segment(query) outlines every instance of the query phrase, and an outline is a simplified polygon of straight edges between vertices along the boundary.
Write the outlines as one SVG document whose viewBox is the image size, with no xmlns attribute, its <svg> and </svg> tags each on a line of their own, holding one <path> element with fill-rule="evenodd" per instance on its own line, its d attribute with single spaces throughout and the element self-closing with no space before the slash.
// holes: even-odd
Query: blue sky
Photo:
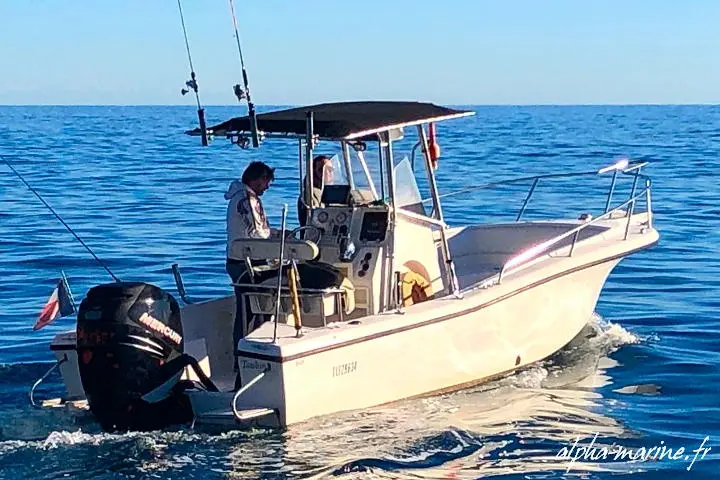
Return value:
<svg viewBox="0 0 720 480">
<path fill-rule="evenodd" d="M 408 99 L 450 104 L 720 103 L 720 1 L 712 0 L 536 0 L 434 0 L 235 0 L 235 6 L 255 104 L 290 104 L 353 99 Z M 0 1 L 0 104 L 193 104 L 193 97 L 179 95 L 189 71 L 176 0 L 132 0 L 112 1 L 68 0 Z M 232 85 L 240 81 L 240 68 L 227 0 L 186 0 L 182 2 L 203 105 L 233 104 Z"/>
</svg>

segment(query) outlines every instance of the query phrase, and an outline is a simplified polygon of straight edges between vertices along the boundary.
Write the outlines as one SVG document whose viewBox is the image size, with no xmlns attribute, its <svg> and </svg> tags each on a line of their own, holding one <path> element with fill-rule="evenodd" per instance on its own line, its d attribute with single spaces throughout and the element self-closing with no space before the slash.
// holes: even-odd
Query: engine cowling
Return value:
<svg viewBox="0 0 720 480">
<path fill-rule="evenodd" d="M 183 354 L 184 340 L 179 305 L 173 296 L 156 286 L 140 282 L 117 282 L 92 287 L 79 307 L 77 323 L 77 351 L 80 377 L 90 409 L 105 431 L 152 430 L 193 420 L 189 399 L 182 392 L 180 379 L 188 357 Z"/>
</svg>

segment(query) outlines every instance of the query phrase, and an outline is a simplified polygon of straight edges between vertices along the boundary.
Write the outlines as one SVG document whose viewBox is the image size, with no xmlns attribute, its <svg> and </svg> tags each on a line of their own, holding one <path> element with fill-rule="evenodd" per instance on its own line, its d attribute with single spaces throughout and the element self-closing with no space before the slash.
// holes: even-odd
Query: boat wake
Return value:
<svg viewBox="0 0 720 480">
<path fill-rule="evenodd" d="M 612 383 L 607 371 L 618 365 L 607 356 L 624 345 L 642 342 L 642 338 L 595 314 L 582 333 L 554 356 L 541 363 L 495 381 L 465 390 L 313 419 L 280 432 L 264 430 L 236 431 L 213 434 L 198 430 L 181 430 L 119 434 L 104 433 L 88 419 L 81 419 L 59 409 L 18 408 L 5 412 L 0 443 L 0 468 L 23 469 L 22 458 L 40 449 L 67 467 L 62 470 L 90 475 L 85 468 L 85 459 L 98 455 L 113 458 L 119 470 L 136 471 L 140 466 L 146 471 L 191 474 L 195 472 L 231 472 L 238 476 L 270 475 L 283 477 L 364 476 L 371 474 L 381 478 L 439 477 L 452 478 L 476 478 L 481 475 L 564 470 L 568 460 L 558 457 L 558 451 L 577 440 L 598 433 L 604 439 L 621 437 L 627 434 L 625 427 L 605 413 L 601 388 Z M 12 376 L 12 370 L 43 370 L 17 365 L 3 367 L 2 376 Z M 572 468 L 587 471 L 598 470 L 602 466 L 575 462 Z"/>
</svg>

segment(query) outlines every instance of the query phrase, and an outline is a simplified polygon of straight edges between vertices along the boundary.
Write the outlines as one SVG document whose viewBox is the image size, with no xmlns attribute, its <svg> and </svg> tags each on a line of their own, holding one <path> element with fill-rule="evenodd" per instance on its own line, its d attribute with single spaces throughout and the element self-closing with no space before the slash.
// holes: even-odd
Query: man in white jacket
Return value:
<svg viewBox="0 0 720 480">
<path fill-rule="evenodd" d="M 274 180 L 274 169 L 259 161 L 254 161 L 247 166 L 241 178 L 232 181 L 225 194 L 225 198 L 228 202 L 227 213 L 227 226 L 226 271 L 234 283 L 251 283 L 244 261 L 230 258 L 231 246 L 234 241 L 253 238 L 268 238 L 273 235 L 279 235 L 278 231 L 269 227 L 266 215 L 260 198 Z M 234 287 L 236 298 L 236 311 L 233 332 L 233 352 L 237 347 L 238 341 L 249 333 L 252 314 L 248 305 L 244 307 L 240 296 L 247 290 L 242 287 Z M 255 282 L 260 283 L 271 275 L 267 271 L 255 273 Z M 247 322 L 242 322 L 244 309 Z"/>
</svg>

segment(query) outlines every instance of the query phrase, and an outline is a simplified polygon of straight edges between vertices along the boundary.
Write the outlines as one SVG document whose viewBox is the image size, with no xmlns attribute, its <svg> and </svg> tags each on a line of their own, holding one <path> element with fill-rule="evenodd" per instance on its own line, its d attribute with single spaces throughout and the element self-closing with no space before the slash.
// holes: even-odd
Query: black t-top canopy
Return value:
<svg viewBox="0 0 720 480">
<path fill-rule="evenodd" d="M 302 135 L 306 133 L 306 115 L 308 111 L 313 111 L 313 130 L 318 137 L 328 139 L 358 139 L 394 128 L 472 115 L 472 111 L 457 110 L 428 103 L 401 101 L 360 101 L 352 102 L 329 103 L 299 107 L 260 114 L 256 115 L 258 128 L 262 132 L 276 134 L 293 134 Z M 250 121 L 248 116 L 234 118 L 208 128 L 209 132 L 215 135 L 246 132 L 250 132 Z M 193 135 L 201 134 L 198 128 L 186 133 Z"/>
</svg>

